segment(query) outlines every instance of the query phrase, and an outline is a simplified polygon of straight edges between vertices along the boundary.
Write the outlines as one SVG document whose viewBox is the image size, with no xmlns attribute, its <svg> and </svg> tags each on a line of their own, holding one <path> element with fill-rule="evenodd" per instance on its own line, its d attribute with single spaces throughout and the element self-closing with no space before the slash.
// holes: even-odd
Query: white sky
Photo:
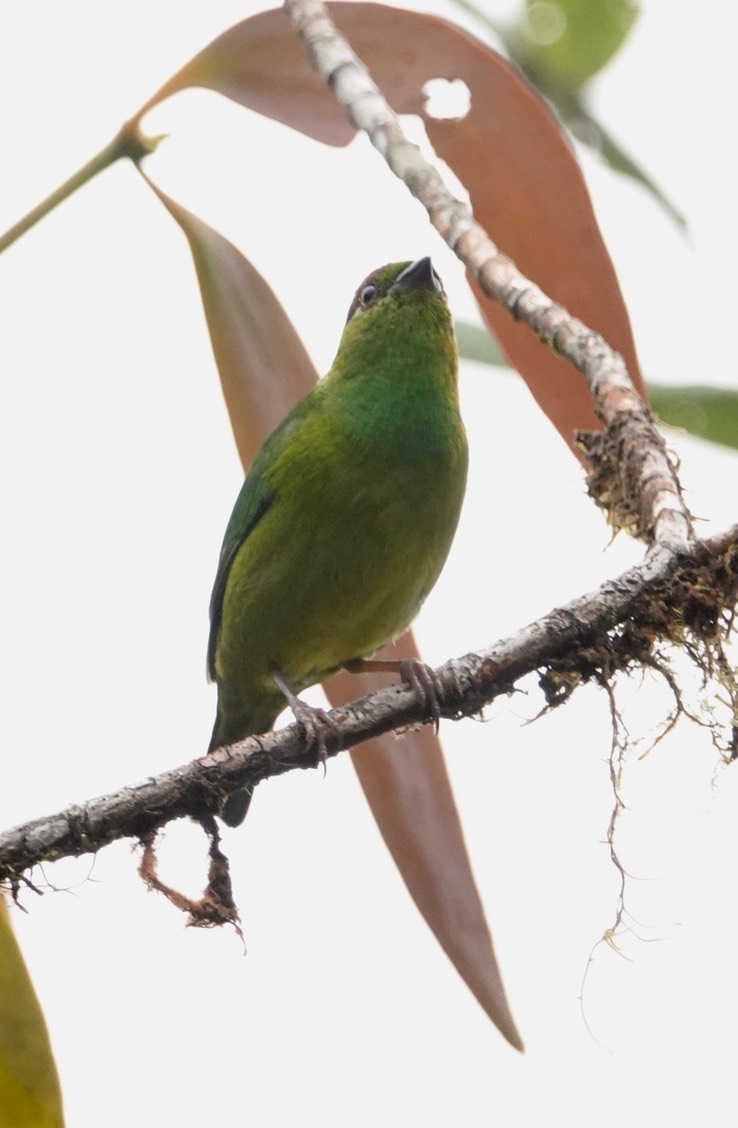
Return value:
<svg viewBox="0 0 738 1128">
<path fill-rule="evenodd" d="M 705 733 L 689 725 L 626 770 L 622 857 L 631 874 L 626 901 L 638 923 L 618 953 L 600 944 L 578 1001 L 590 951 L 614 917 L 619 882 L 603 843 L 612 805 L 607 763 L 610 735 L 606 699 L 592 689 L 558 713 L 526 727 L 541 703 L 536 693 L 491 708 L 487 724 L 466 721 L 441 730 L 467 838 L 526 1055 L 508 1048 L 456 976 L 411 903 L 372 822 L 347 757 L 332 761 L 327 774 L 298 772 L 261 786 L 246 825 L 226 838 L 249 954 L 231 933 L 192 931 L 162 898 L 144 894 L 128 843 L 46 871 L 51 891 L 14 920 L 50 1026 L 71 1126 L 250 1124 L 527 1126 L 558 1118 L 573 1126 L 685 1122 L 733 1125 L 736 885 L 733 872 L 738 794 L 734 770 L 718 771 Z M 208 601 L 220 540 L 240 479 L 185 241 L 133 169 L 120 165 L 92 183 L 1 258 L 0 300 L 3 311 L 0 476 L 3 483 L 2 687 L 0 734 L 6 765 L 0 824 L 11 825 L 154 774 L 203 751 L 216 703 L 203 675 Z M 594 199 L 630 305 L 645 370 L 654 380 L 735 383 L 731 344 L 734 302 L 733 45 L 720 0 L 691 4 L 646 0 L 644 15 L 626 50 L 597 85 L 600 116 L 688 214 L 692 235 L 687 243 L 643 192 L 584 158 Z M 322 370 L 330 363 L 353 288 L 382 261 L 433 253 L 459 313 L 470 312 L 459 269 L 368 143 L 328 151 L 206 93 L 191 93 L 156 111 L 149 128 L 173 134 L 147 167 L 164 189 L 233 238 L 271 280 Z M 449 566 L 417 625 L 425 657 L 438 661 L 502 636 L 639 559 L 639 548 L 623 540 L 610 547 L 602 519 L 584 497 L 580 472 L 517 378 L 468 364 L 461 380 L 473 460 L 468 502 Z M 87 159 L 180 63 L 257 6 L 216 1 L 206 6 L 133 2 L 115 9 L 75 0 L 62 6 L 45 1 L 0 11 L 0 75 L 5 159 L 0 225 L 3 230 Z M 735 455 L 674 435 L 691 507 L 716 529 L 735 521 Z M 161 852 L 165 876 L 195 892 L 202 886 L 202 838 L 194 828 L 177 826 Z M 654 732 L 669 697 L 651 683 L 629 710 L 633 729 Z"/>
</svg>

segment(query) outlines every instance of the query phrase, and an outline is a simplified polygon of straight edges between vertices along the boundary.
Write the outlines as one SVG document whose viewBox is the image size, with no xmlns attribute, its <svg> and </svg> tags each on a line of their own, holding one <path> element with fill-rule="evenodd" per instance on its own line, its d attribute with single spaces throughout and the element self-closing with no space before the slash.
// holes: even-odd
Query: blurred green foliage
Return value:
<svg viewBox="0 0 738 1128">
<path fill-rule="evenodd" d="M 527 0 L 515 33 L 518 37 L 517 55 L 527 71 L 538 76 L 538 84 L 549 91 L 560 87 L 571 94 L 603 69 L 624 43 L 640 13 L 640 5 L 632 0 L 563 0 Z"/>
<path fill-rule="evenodd" d="M 673 426 L 682 428 L 694 435 L 738 450 L 738 390 L 708 386 L 672 386 L 649 384 L 648 389 L 652 407 L 660 419 Z"/>
<path fill-rule="evenodd" d="M 651 405 L 659 420 L 669 425 L 683 429 L 696 436 L 738 450 L 738 390 L 708 386 L 687 385 L 674 386 L 646 383 Z M 493 366 L 507 367 L 507 361 L 496 342 L 484 328 L 463 322 L 456 322 L 456 331 L 460 355 L 465 359 Z"/>
<path fill-rule="evenodd" d="M 561 121 L 581 143 L 594 150 L 610 168 L 637 181 L 652 195 L 681 230 L 687 228 L 684 216 L 636 159 L 629 154 L 591 111 L 587 102 L 588 82 L 601 72 L 623 46 L 637 21 L 641 8 L 639 0 L 522 0 L 517 16 L 510 24 L 503 24 L 486 9 L 494 6 L 494 0 L 482 0 L 482 7 L 473 0 L 455 0 L 456 4 L 468 12 L 499 41 L 510 58 L 549 102 Z"/>
</svg>

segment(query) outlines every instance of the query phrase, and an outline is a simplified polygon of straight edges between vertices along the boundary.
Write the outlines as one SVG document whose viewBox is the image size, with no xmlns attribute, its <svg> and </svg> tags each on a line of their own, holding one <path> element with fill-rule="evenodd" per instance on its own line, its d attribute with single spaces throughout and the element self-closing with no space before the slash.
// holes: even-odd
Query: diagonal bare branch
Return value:
<svg viewBox="0 0 738 1128">
<path fill-rule="evenodd" d="M 640 564 L 484 650 L 449 661 L 437 669 L 442 716 L 453 718 L 475 715 L 498 696 L 511 693 L 520 679 L 538 670 L 543 688 L 564 684 L 564 671 L 568 697 L 574 684 L 603 679 L 644 659 L 657 640 L 682 641 L 686 634 L 705 644 L 721 636 L 722 609 L 734 606 L 738 592 L 738 525 L 705 541 L 694 541 L 681 554 L 657 548 Z M 294 724 L 276 733 L 255 737 L 119 791 L 17 827 L 0 835 L 0 879 L 17 891 L 25 872 L 41 862 L 92 853 L 120 838 L 141 839 L 173 819 L 189 816 L 200 820 L 217 811 L 224 795 L 245 782 L 251 785 L 293 769 L 316 766 L 299 725 Z M 340 732 L 343 749 L 387 731 L 429 721 L 427 704 L 405 683 L 365 696 L 330 713 Z M 557 704 L 555 687 L 549 694 L 549 705 Z"/>
<path fill-rule="evenodd" d="M 355 127 L 364 131 L 393 171 L 424 206 L 434 226 L 484 291 L 583 373 L 595 402 L 595 410 L 610 434 L 605 449 L 599 443 L 587 443 L 586 453 L 596 465 L 597 499 L 609 512 L 611 522 L 644 538 L 650 544 L 658 544 L 676 551 L 689 545 L 694 536 L 690 515 L 684 503 L 680 483 L 651 413 L 637 395 L 622 357 L 598 334 L 583 324 L 521 273 L 513 261 L 502 253 L 475 219 L 469 205 L 455 198 L 437 169 L 406 136 L 397 117 L 359 59 L 334 24 L 321 0 L 285 0 L 284 9 L 301 37 L 314 67 L 332 90 Z M 602 461 L 608 469 L 607 481 L 602 481 Z M 616 483 L 611 482 L 610 471 L 616 474 Z"/>
</svg>

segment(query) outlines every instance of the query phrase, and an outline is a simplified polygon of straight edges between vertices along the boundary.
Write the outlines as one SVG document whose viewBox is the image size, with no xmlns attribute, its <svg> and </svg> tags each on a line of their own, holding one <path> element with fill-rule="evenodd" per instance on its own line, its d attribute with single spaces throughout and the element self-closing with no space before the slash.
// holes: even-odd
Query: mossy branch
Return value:
<svg viewBox="0 0 738 1128">
<path fill-rule="evenodd" d="M 437 669 L 441 715 L 453 719 L 475 715 L 498 696 L 512 693 L 521 678 L 536 672 L 548 708 L 567 701 L 577 686 L 592 681 L 607 685 L 618 671 L 649 665 L 655 647 L 664 641 L 683 646 L 705 671 L 725 680 L 723 646 L 732 622 L 732 610 L 738 596 L 738 525 L 705 541 L 695 541 L 684 551 L 655 550 L 640 564 L 484 650 L 453 659 Z M 210 827 L 225 795 L 238 786 L 250 785 L 297 768 L 315 767 L 315 756 L 306 745 L 301 725 L 293 724 L 278 732 L 250 738 L 130 787 L 9 830 L 0 836 L 0 879 L 14 891 L 31 882 L 25 875 L 39 863 L 92 853 L 120 838 L 134 838 L 148 844 L 158 828 L 175 819 L 190 816 Z M 430 721 L 427 703 L 406 683 L 370 694 L 331 712 L 330 717 L 340 732 L 342 749 L 383 733 Z M 727 686 L 738 725 L 738 696 L 733 684 Z"/>
</svg>

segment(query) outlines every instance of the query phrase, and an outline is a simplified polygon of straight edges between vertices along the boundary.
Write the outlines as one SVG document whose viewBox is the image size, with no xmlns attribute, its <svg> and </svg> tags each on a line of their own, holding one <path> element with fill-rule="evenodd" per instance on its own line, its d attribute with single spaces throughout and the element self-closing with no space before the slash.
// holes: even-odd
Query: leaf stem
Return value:
<svg viewBox="0 0 738 1128">
<path fill-rule="evenodd" d="M 163 136 L 149 137 L 141 133 L 136 122 L 126 122 L 113 139 L 90 160 L 0 237 L 0 254 L 4 251 L 61 203 L 100 172 L 122 158 L 127 157 L 137 164 L 146 156 L 155 151 Z"/>
</svg>

